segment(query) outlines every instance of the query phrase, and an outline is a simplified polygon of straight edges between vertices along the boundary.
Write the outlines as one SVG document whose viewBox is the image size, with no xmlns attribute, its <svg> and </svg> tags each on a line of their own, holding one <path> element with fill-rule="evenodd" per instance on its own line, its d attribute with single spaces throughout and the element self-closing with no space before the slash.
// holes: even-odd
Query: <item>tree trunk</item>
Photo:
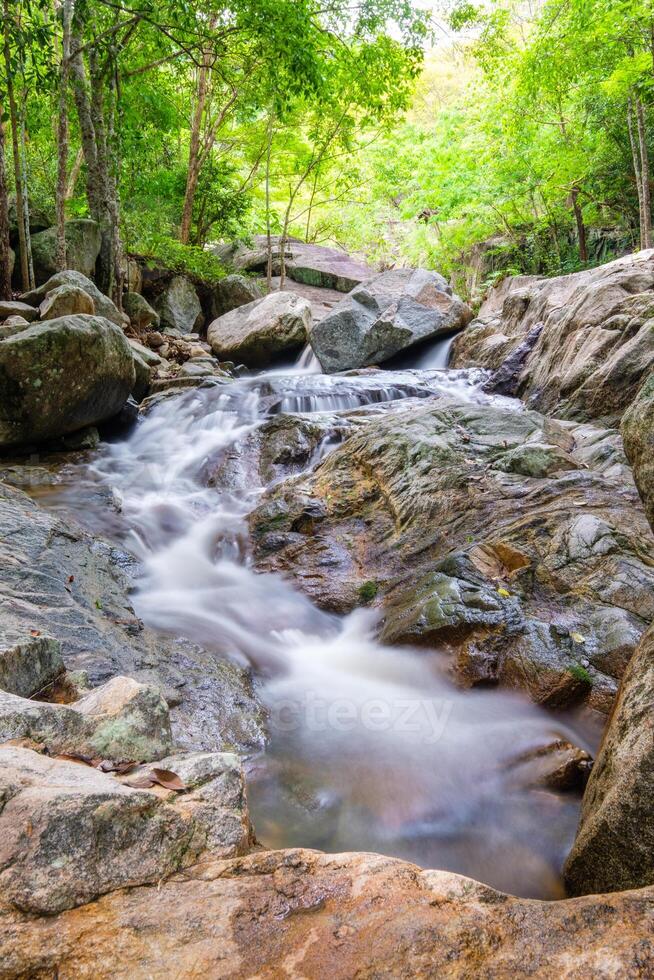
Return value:
<svg viewBox="0 0 654 980">
<path fill-rule="evenodd" d="M 10 246 L 9 223 L 8 192 L 7 179 L 5 163 L 5 137 L 4 124 L 0 122 L 0 299 L 7 300 L 12 298 L 10 263 Z M 2 112 L 0 107 L 0 121 L 2 116 Z"/>
<path fill-rule="evenodd" d="M 77 153 L 69 175 L 65 192 L 65 200 L 67 201 L 71 200 L 74 195 L 75 189 L 81 170 L 82 163 L 84 162 L 84 153 L 82 148 L 80 147 Z"/>
<path fill-rule="evenodd" d="M 180 231 L 180 241 L 186 245 L 189 241 L 192 222 L 193 207 L 198 184 L 200 169 L 200 150 L 202 123 L 204 115 L 208 93 L 208 86 L 210 66 L 210 52 L 206 49 L 203 54 L 203 64 L 199 67 L 196 101 L 192 120 L 187 178 Z"/>
<path fill-rule="evenodd" d="M 16 207 L 19 248 L 19 258 L 23 290 L 28 291 L 33 284 L 30 274 L 29 214 L 27 192 L 25 180 L 24 156 L 21 150 L 21 137 L 22 129 L 17 109 L 11 61 L 9 30 L 10 13 L 8 0 L 4 0 L 4 56 L 7 92 L 11 125 L 13 158 L 16 193 Z"/>
<path fill-rule="evenodd" d="M 576 222 L 577 230 L 580 261 L 584 264 L 588 262 L 588 256 L 586 230 L 582 211 L 578 201 L 579 187 L 573 186 L 571 190 L 571 200 Z"/>
<path fill-rule="evenodd" d="M 637 100 L 636 105 L 641 163 L 642 185 L 642 208 L 644 229 L 643 234 L 643 248 L 648 249 L 652 247 L 652 224 L 651 193 L 649 173 L 649 164 L 646 134 L 646 124 L 644 108 L 641 101 Z"/>
<path fill-rule="evenodd" d="M 109 110 L 107 116 L 107 128 L 108 148 L 107 157 L 108 179 L 108 203 L 111 227 L 112 262 L 113 266 L 113 290 L 112 297 L 118 308 L 122 311 L 123 293 L 123 282 L 125 269 L 120 229 L 119 168 L 119 137 L 116 128 L 116 118 L 118 103 L 118 93 L 115 73 L 113 72 L 109 89 Z"/>
<path fill-rule="evenodd" d="M 73 7 L 74 0 L 64 0 L 62 12 L 63 28 L 59 84 L 58 128 L 57 132 L 58 160 L 56 195 L 56 218 L 57 234 L 55 263 L 59 271 L 65 269 L 66 265 L 65 206 L 67 197 L 67 167 L 69 143 L 69 134 L 67 100 L 69 77 L 70 42 Z"/>
<path fill-rule="evenodd" d="M 95 138 L 97 169 L 100 182 L 99 187 L 99 201 L 98 220 L 101 232 L 101 247 L 96 268 L 96 282 L 101 291 L 110 296 L 114 294 L 114 232 L 113 209 L 111 205 L 111 189 L 107 137 L 105 97 L 105 76 L 100 63 L 97 51 L 92 47 L 89 54 L 89 73 L 91 81 L 91 101 L 90 108 Z"/>
<path fill-rule="evenodd" d="M 639 209 L 639 223 L 640 249 L 644 248 L 644 228 L 642 182 L 642 177 L 638 147 L 634 135 L 633 117 L 634 111 L 632 99 L 630 95 L 628 102 L 627 111 L 627 121 L 632 157 L 633 167 L 635 176 Z"/>
<path fill-rule="evenodd" d="M 274 118 L 271 112 L 269 117 L 267 137 L 266 158 L 265 191 L 266 215 L 267 262 L 267 274 L 266 278 L 267 292 L 270 293 L 272 284 L 272 250 L 271 227 L 270 200 L 270 171 L 273 135 L 274 129 Z"/>
<path fill-rule="evenodd" d="M 71 47 L 70 72 L 80 129 L 82 147 L 86 166 L 86 192 L 90 212 L 94 220 L 99 220 L 102 208 L 101 178 L 98 171 L 98 164 L 95 132 L 91 108 L 90 88 L 86 70 L 81 52 L 82 42 L 80 35 L 75 29 L 71 35 Z"/>
</svg>

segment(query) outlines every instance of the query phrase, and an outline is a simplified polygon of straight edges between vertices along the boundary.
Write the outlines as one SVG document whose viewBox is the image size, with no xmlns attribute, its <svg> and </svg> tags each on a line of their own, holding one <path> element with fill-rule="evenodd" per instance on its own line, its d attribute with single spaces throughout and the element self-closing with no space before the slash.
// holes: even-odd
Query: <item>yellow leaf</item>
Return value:
<svg viewBox="0 0 654 980">
<path fill-rule="evenodd" d="M 505 597 L 510 597 L 511 593 L 507 590 L 504 588 L 500 587 L 497 591 L 500 596 Z"/>
<path fill-rule="evenodd" d="M 583 635 L 577 632 L 571 632 L 570 635 L 573 641 L 577 643 L 585 643 L 586 639 Z"/>
</svg>

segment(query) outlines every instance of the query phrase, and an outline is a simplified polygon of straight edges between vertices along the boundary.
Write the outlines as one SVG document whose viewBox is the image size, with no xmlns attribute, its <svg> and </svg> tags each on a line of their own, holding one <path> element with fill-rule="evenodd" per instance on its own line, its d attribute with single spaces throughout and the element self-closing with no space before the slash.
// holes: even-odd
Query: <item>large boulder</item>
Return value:
<svg viewBox="0 0 654 980">
<path fill-rule="evenodd" d="M 210 298 L 210 312 L 213 320 L 233 310 L 262 298 L 263 294 L 259 286 L 253 279 L 237 274 L 231 274 L 220 280 L 212 290 Z"/>
<path fill-rule="evenodd" d="M 423 270 L 399 269 L 383 273 L 360 284 L 329 313 L 311 328 L 309 339 L 314 352 L 326 372 L 336 372 L 381 363 L 414 344 L 459 330 L 472 319 L 472 312 L 452 291 L 444 279 L 436 273 Z"/>
<path fill-rule="evenodd" d="M 534 413 L 497 405 L 407 400 L 362 425 L 311 472 L 274 484 L 250 517 L 256 568 L 288 575 L 323 608 L 342 613 L 373 602 L 382 612 L 381 638 L 388 643 L 409 643 L 449 649 L 456 678 L 465 685 L 497 683 L 523 688 L 538 702 L 557 707 L 584 700 L 603 712 L 609 711 L 620 678 L 645 629 L 654 618 L 654 562 L 651 533 L 630 477 L 617 432 L 556 422 Z"/>
<path fill-rule="evenodd" d="M 105 318 L 122 327 L 129 323 L 126 315 L 118 310 L 112 300 L 101 292 L 92 280 L 82 273 L 73 269 L 59 272 L 52 276 L 42 285 L 22 296 L 21 300 L 28 304 L 40 304 L 48 294 L 62 286 L 70 286 L 81 289 L 90 296 L 94 303 L 96 314 Z"/>
<path fill-rule="evenodd" d="M 311 325 L 311 307 L 308 301 L 292 293 L 283 291 L 274 293 L 232 311 L 213 321 L 208 328 L 208 341 L 217 357 L 242 363 L 254 367 L 265 367 L 284 354 L 300 350 L 305 344 Z"/>
<path fill-rule="evenodd" d="M 69 284 L 63 284 L 47 293 L 39 308 L 40 319 L 44 321 L 77 314 L 95 314 L 95 303 L 91 296 L 80 287 Z"/>
<path fill-rule="evenodd" d="M 0 341 L 0 448 L 35 443 L 73 432 L 116 415 L 124 405 L 134 385 L 135 374 L 131 349 L 123 333 L 116 325 L 99 316 L 74 315 L 35 324 L 15 335 Z"/>
<path fill-rule="evenodd" d="M 299 283 L 336 290 L 346 294 L 363 281 L 370 278 L 372 271 L 364 262 L 354 259 L 345 252 L 331 248 L 307 243 L 291 238 L 286 241 L 284 251 L 284 264 L 287 277 Z M 256 236 L 250 245 L 233 244 L 216 246 L 213 251 L 221 261 L 238 271 L 266 273 L 268 265 L 268 241 L 266 236 Z M 277 277 L 281 271 L 281 257 L 282 253 L 280 236 L 271 236 L 272 274 Z"/>
<path fill-rule="evenodd" d="M 218 751 L 236 746 L 244 751 L 259 748 L 265 738 L 262 709 L 253 690 L 249 671 L 185 640 L 165 637 L 146 628 L 136 615 L 129 597 L 133 585 L 127 571 L 132 565 L 128 555 L 44 509 L 19 490 L 0 481 L 0 605 L 7 652 L 43 636 L 56 641 L 68 670 L 86 672 L 92 685 L 101 685 L 117 674 L 129 675 L 162 691 L 172 707 L 171 718 L 176 745 Z M 25 674 L 20 687 L 8 688 L 27 698 L 51 679 L 51 672 L 45 659 L 43 685 L 35 663 L 33 672 Z M 23 479 L 33 485 L 52 476 L 40 467 L 22 467 Z M 18 676 L 7 668 L 3 677 Z M 31 647 L 34 658 L 40 650 Z"/>
<path fill-rule="evenodd" d="M 175 871 L 194 862 L 205 850 L 224 857 L 246 853 L 252 840 L 243 787 L 243 778 L 235 756 L 194 756 L 180 773 L 182 759 L 165 759 L 160 768 L 179 777 L 187 792 L 180 794 L 133 788 L 98 770 L 74 762 L 49 758 L 20 747 L 0 747 L 0 888 L 3 904 L 28 912 L 49 915 L 86 903 L 109 891 L 148 882 L 157 883 Z"/>
<path fill-rule="evenodd" d="M 51 976 L 55 965 L 61 977 L 217 977 L 244 980 L 248 977 L 359 978 L 439 977 L 449 980 L 528 978 L 579 980 L 585 976 L 613 980 L 650 977 L 654 969 L 651 935 L 654 924 L 654 890 L 578 898 L 560 902 L 518 899 L 448 871 L 427 871 L 403 861 L 372 854 L 330 854 L 298 849 L 255 853 L 230 860 L 208 860 L 156 885 L 119 890 L 88 906 L 36 921 L 30 914 L 7 909 L 0 921 L 0 956 L 6 977 Z"/>
<path fill-rule="evenodd" d="M 164 332 L 169 331 L 180 336 L 194 331 L 202 323 L 202 308 L 194 285 L 186 278 L 182 276 L 175 276 L 169 282 L 162 293 L 153 301 L 153 305 L 160 318 L 160 323 Z"/>
<path fill-rule="evenodd" d="M 101 247 L 101 234 L 99 226 L 95 221 L 88 219 L 75 219 L 66 222 L 66 268 L 78 271 L 89 277 L 93 275 L 96 263 Z M 32 235 L 31 242 L 35 277 L 37 284 L 43 283 L 58 272 L 56 260 L 57 234 L 56 226 Z"/>
<path fill-rule="evenodd" d="M 597 420 L 615 427 L 654 366 L 654 249 L 625 257 L 600 267 L 550 279 L 519 277 L 504 280 L 481 307 L 479 316 L 453 343 L 452 367 L 483 367 L 495 372 L 487 384 L 487 390 L 523 398 L 531 408 L 561 417 L 581 421 Z"/>
<path fill-rule="evenodd" d="M 635 479 L 651 525 L 654 529 L 654 373 L 652 373 L 623 417 L 621 431 L 626 454 L 633 469 Z"/>
<path fill-rule="evenodd" d="M 620 692 L 584 795 L 578 833 L 565 866 L 565 878 L 569 891 L 574 895 L 639 888 L 654 883 L 654 630 L 650 630 L 644 637 L 623 678 Z"/>
</svg>

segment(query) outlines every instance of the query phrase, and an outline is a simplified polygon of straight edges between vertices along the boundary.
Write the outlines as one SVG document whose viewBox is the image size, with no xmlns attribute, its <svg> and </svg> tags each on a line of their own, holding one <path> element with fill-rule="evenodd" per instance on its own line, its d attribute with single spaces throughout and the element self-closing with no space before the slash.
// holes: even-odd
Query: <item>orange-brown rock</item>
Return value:
<svg viewBox="0 0 654 980">
<path fill-rule="evenodd" d="M 0 909 L 0 978 L 131 978 L 306 978 L 312 980 L 363 978 L 546 978 L 574 980 L 652 977 L 654 970 L 654 889 L 547 903 L 509 897 L 471 880 L 443 871 L 423 871 L 402 861 L 369 854 L 326 855 L 312 850 L 261 852 L 242 858 L 194 866 L 163 884 L 118 891 L 84 907 L 40 919 Z"/>
</svg>

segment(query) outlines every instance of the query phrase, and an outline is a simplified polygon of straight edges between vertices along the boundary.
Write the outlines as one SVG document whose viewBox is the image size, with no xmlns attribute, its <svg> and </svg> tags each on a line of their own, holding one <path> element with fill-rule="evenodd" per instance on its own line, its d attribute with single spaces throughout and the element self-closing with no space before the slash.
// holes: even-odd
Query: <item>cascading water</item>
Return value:
<svg viewBox="0 0 654 980">
<path fill-rule="evenodd" d="M 414 860 L 423 866 L 448 868 L 524 895 L 553 897 L 558 894 L 558 870 L 575 831 L 577 802 L 519 784 L 508 764 L 512 758 L 564 734 L 560 723 L 516 694 L 499 691 L 458 692 L 445 678 L 440 654 L 381 647 L 374 639 L 374 615 L 359 611 L 343 619 L 321 612 L 279 575 L 257 575 L 248 565 L 246 516 L 266 489 L 252 480 L 252 467 L 231 467 L 229 481 L 216 476 L 225 457 L 244 454 L 255 430 L 279 412 L 300 412 L 323 418 L 343 410 L 386 411 L 396 399 L 450 395 L 484 401 L 467 372 L 364 371 L 333 377 L 317 374 L 313 365 L 284 374 L 276 371 L 163 399 L 141 422 L 128 440 L 105 446 L 88 469 L 88 479 L 112 491 L 115 506 L 94 511 L 94 526 L 120 538 L 142 564 L 134 606 L 150 627 L 189 638 L 218 653 L 253 665 L 270 718 L 270 744 L 266 753 L 249 761 L 249 794 L 259 839 L 268 846 L 315 846 L 330 850 L 373 850 Z M 82 513 L 90 498 L 78 473 L 75 494 L 65 504 Z M 330 446 L 328 437 L 309 465 L 315 465 Z"/>
</svg>

